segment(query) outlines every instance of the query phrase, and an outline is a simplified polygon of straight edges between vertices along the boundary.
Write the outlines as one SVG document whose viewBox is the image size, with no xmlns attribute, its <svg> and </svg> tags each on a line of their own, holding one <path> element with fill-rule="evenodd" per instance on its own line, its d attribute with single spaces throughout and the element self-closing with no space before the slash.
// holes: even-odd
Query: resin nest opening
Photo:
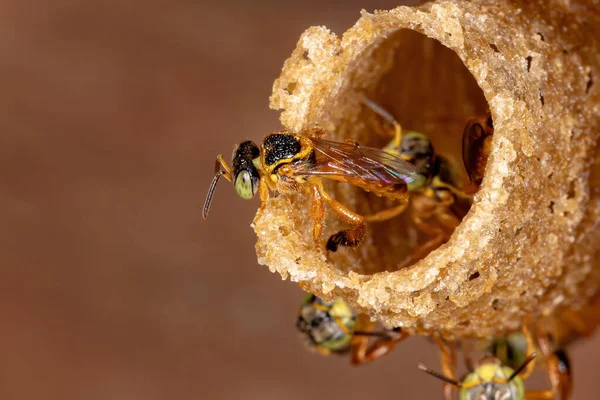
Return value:
<svg viewBox="0 0 600 400">
<path fill-rule="evenodd" d="M 290 131 L 305 132 L 316 125 L 328 131 L 325 139 L 340 141 L 350 138 L 365 146 L 382 147 L 390 140 L 374 132 L 370 110 L 363 105 L 364 95 L 393 114 L 405 130 L 415 130 L 429 135 L 437 152 L 450 159 L 463 183 L 467 181 L 461 157 L 461 139 L 466 120 L 492 112 L 495 132 L 483 183 L 470 209 L 447 242 L 413 265 L 401 265 L 413 248 L 428 238 L 415 232 L 407 213 L 385 222 L 370 224 L 366 242 L 355 248 L 341 248 L 335 254 L 313 246 L 309 196 L 302 194 L 272 196 L 254 222 L 259 262 L 321 297 L 342 296 L 359 310 L 388 324 L 419 333 L 437 332 L 449 337 L 490 337 L 520 328 L 524 318 L 550 317 L 556 307 L 583 308 L 596 292 L 600 281 L 597 246 L 600 230 L 595 222 L 600 212 L 600 190 L 594 157 L 598 130 L 598 91 L 592 80 L 598 73 L 597 44 L 583 34 L 593 26 L 564 8 L 545 12 L 542 6 L 516 2 L 499 4 L 492 2 L 439 1 L 416 8 L 403 6 L 388 12 L 366 13 L 341 39 L 320 26 L 305 31 L 275 84 L 271 101 L 272 108 L 284 110 L 280 120 Z M 387 201 L 347 184 L 327 181 L 326 188 L 334 198 L 358 213 L 369 214 L 386 206 Z M 331 234 L 347 227 L 329 210 L 323 241 Z"/>
</svg>

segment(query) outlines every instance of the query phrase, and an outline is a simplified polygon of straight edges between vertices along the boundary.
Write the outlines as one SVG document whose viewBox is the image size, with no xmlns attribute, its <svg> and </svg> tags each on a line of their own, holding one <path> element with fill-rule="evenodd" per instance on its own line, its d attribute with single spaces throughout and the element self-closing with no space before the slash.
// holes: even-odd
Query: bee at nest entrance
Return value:
<svg viewBox="0 0 600 400">
<path fill-rule="evenodd" d="M 393 34 L 372 53 L 373 62 L 388 59 L 392 60 L 387 70 L 370 89 L 365 90 L 359 119 L 363 122 L 357 129 L 356 136 L 361 144 L 389 151 L 416 165 L 419 176 L 418 181 L 409 185 L 410 198 L 403 214 L 387 220 L 369 224 L 369 257 L 378 259 L 374 264 L 372 258 L 367 273 L 398 270 L 412 265 L 449 240 L 454 230 L 466 215 L 482 180 L 493 133 L 493 124 L 488 105 L 481 89 L 458 55 L 437 41 L 412 31 L 400 30 Z M 369 215 L 391 207 L 391 201 L 363 191 L 351 190 L 359 214 Z"/>
</svg>

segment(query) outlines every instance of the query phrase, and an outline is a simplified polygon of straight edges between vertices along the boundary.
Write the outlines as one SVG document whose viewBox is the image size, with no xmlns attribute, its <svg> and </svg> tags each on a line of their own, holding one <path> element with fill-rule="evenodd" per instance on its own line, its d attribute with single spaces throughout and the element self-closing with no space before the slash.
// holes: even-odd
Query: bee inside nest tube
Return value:
<svg viewBox="0 0 600 400">
<path fill-rule="evenodd" d="M 520 327 L 523 318 L 550 315 L 555 307 L 584 303 L 598 288 L 596 243 L 600 236 L 593 217 L 598 214 L 597 192 L 588 191 L 591 153 L 595 150 L 598 121 L 592 117 L 598 93 L 590 77 L 596 75 L 595 42 L 586 42 L 585 17 L 570 10 L 555 7 L 551 13 L 525 2 L 502 3 L 449 1 L 366 14 L 341 39 L 322 27 L 307 29 L 274 85 L 271 107 L 282 110 L 281 122 L 288 131 L 306 134 L 317 127 L 325 132 L 322 139 L 340 142 L 349 139 L 363 146 L 383 149 L 391 139 L 376 132 L 382 122 L 364 102 L 365 96 L 393 116 L 406 131 L 416 131 L 430 138 L 436 153 L 447 158 L 457 173 L 460 188 L 469 182 L 462 160 L 462 134 L 469 119 L 491 113 L 494 130 L 487 166 L 478 192 L 453 231 L 419 261 L 405 264 L 405 258 L 434 235 L 414 229 L 409 208 L 398 217 L 371 223 L 361 245 L 328 253 L 323 246 L 315 246 L 310 196 L 301 192 L 268 197 L 254 222 L 259 262 L 326 300 L 339 295 L 359 311 L 377 317 L 386 324 L 419 333 L 437 332 L 450 337 L 497 336 Z M 323 180 L 324 188 L 335 200 L 361 216 L 389 208 L 389 201 L 348 183 Z M 323 236 L 348 228 L 329 210 Z M 570 30 L 558 29 L 566 24 Z"/>
</svg>

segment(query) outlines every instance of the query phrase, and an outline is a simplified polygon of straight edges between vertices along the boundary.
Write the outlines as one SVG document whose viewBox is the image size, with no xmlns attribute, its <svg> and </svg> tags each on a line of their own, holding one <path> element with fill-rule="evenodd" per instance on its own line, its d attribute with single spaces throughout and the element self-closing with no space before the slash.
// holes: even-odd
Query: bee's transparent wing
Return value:
<svg viewBox="0 0 600 400">
<path fill-rule="evenodd" d="M 314 162 L 300 164 L 293 169 L 296 175 L 315 175 L 335 177 L 339 180 L 352 179 L 359 179 L 368 183 L 384 185 L 406 184 L 414 181 L 417 175 L 415 166 L 399 157 L 384 150 L 361 146 L 357 144 L 348 142 L 342 143 L 315 138 L 311 138 L 315 152 Z"/>
</svg>

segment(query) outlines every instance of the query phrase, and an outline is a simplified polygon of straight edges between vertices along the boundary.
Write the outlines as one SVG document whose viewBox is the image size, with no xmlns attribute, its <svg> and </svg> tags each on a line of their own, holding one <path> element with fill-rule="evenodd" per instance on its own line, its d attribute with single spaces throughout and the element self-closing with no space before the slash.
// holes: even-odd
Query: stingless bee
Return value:
<svg viewBox="0 0 600 400">
<path fill-rule="evenodd" d="M 473 193 L 477 191 L 483 179 L 485 169 L 490 151 L 494 131 L 492 118 L 489 116 L 486 118 L 477 118 L 469 120 L 466 125 L 463 133 L 462 152 L 463 162 L 471 183 L 469 188 L 462 188 L 469 193 Z"/>
<path fill-rule="evenodd" d="M 420 364 L 419 368 L 444 382 L 444 400 L 451 400 L 453 387 L 459 389 L 459 400 L 535 400 L 552 399 L 557 395 L 562 400 L 570 399 L 572 385 L 570 363 L 566 353 L 561 349 L 553 349 L 551 339 L 546 334 L 538 334 L 537 340 L 539 348 L 546 358 L 546 364 L 552 388 L 544 390 L 531 390 L 525 391 L 524 382 L 534 370 L 536 353 L 534 352 L 535 344 L 529 330 L 525 327 L 521 335 L 512 335 L 505 339 L 494 339 L 489 349 L 494 352 L 483 356 L 474 366 L 468 357 L 467 365 L 470 372 L 460 381 L 455 378 L 454 371 L 454 356 L 452 347 L 440 339 L 435 340 L 440 345 L 443 374 L 435 372 Z"/>
<path fill-rule="evenodd" d="M 238 195 L 244 199 L 252 199 L 258 192 L 261 202 L 260 210 L 264 208 L 270 191 L 277 193 L 287 193 L 305 191 L 311 195 L 312 199 L 310 210 L 314 224 L 313 237 L 315 244 L 319 247 L 325 215 L 325 202 L 344 221 L 352 225 L 352 228 L 338 232 L 330 236 L 326 244 L 326 249 L 335 252 L 339 246 L 358 246 L 367 234 L 366 222 L 388 219 L 402 212 L 408 199 L 408 186 L 417 178 L 415 166 L 399 157 L 382 150 L 362 146 L 351 140 L 342 143 L 321 139 L 326 132 L 319 128 L 313 128 L 301 134 L 284 130 L 267 135 L 259 146 L 251 141 L 245 141 L 237 145 L 234 150 L 230 167 L 220 154 L 215 162 L 215 176 L 209 189 L 203 212 L 203 218 L 207 216 L 215 188 L 221 176 L 232 182 Z M 397 201 L 398 205 L 369 216 L 362 216 L 350 210 L 330 196 L 323 187 L 322 178 L 349 183 L 372 193 Z"/>
<path fill-rule="evenodd" d="M 464 130 L 463 137 L 463 160 L 469 176 L 472 182 L 468 189 L 460 188 L 455 169 L 451 162 L 445 157 L 436 153 L 429 137 L 419 132 L 413 131 L 403 132 L 401 126 L 390 113 L 367 98 L 363 98 L 363 103 L 393 126 L 393 138 L 384 150 L 409 162 L 415 166 L 418 177 L 408 184 L 410 199 L 410 217 L 417 230 L 429 236 L 429 240 L 419 246 L 403 261 L 402 266 L 409 265 L 424 257 L 433 250 L 449 240 L 452 233 L 466 214 L 474 193 L 481 183 L 493 131 L 491 127 L 491 117 L 487 118 L 489 125 L 484 130 L 479 119 L 470 120 Z M 382 128 L 376 130 L 382 133 Z M 386 131 L 385 135 L 390 136 Z"/>
<path fill-rule="evenodd" d="M 381 331 L 373 331 L 374 323 L 370 322 L 366 316 L 357 316 L 351 307 L 340 297 L 336 297 L 334 301 L 330 302 L 325 301 L 312 294 L 307 294 L 304 299 L 298 311 L 297 328 L 308 340 L 308 346 L 324 355 L 328 355 L 332 353 L 343 354 L 350 351 L 352 364 L 357 365 L 368 363 L 373 361 L 392 351 L 396 344 L 405 339 L 409 335 L 398 329 Z M 369 346 L 370 338 L 376 338 L 375 342 Z"/>
</svg>

